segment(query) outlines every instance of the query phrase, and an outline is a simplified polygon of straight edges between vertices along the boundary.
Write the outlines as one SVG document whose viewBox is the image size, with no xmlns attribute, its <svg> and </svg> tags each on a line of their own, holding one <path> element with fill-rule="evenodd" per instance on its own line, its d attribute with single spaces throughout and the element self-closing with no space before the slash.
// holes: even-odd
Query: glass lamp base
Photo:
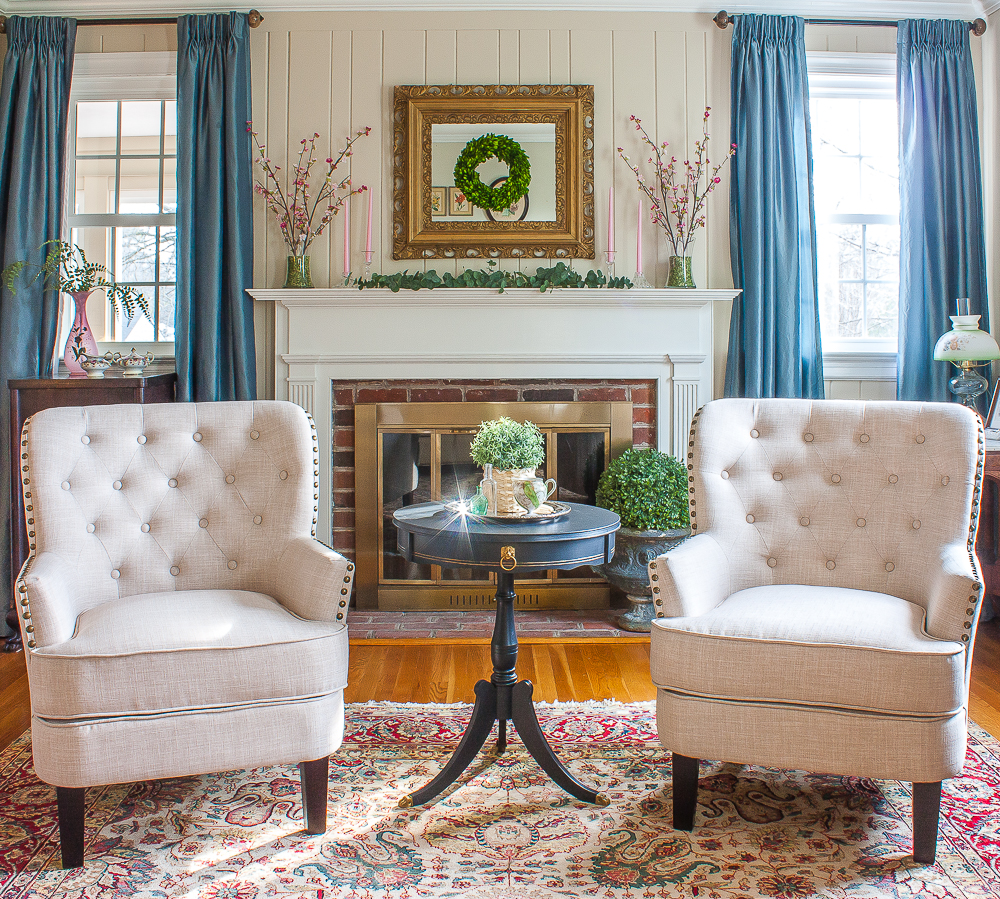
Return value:
<svg viewBox="0 0 1000 899">
<path fill-rule="evenodd" d="M 986 378 L 974 370 L 970 369 L 961 369 L 959 373 L 949 381 L 949 388 L 962 404 L 975 409 L 978 398 L 987 390 L 988 382 Z"/>
</svg>

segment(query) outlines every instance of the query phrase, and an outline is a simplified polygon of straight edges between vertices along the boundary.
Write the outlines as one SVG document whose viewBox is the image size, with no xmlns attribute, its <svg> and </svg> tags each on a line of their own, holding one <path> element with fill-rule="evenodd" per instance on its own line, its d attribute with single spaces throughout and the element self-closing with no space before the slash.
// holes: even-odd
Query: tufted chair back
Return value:
<svg viewBox="0 0 1000 899">
<path fill-rule="evenodd" d="M 929 581 L 940 568 L 942 549 L 959 543 L 971 549 L 975 534 L 969 530 L 978 502 L 981 472 L 964 447 L 984 439 L 977 415 L 960 405 L 886 402 L 726 399 L 707 404 L 693 419 L 688 458 L 691 525 L 693 533 L 710 533 L 730 562 L 727 594 L 755 586 L 779 584 L 843 587 L 886 593 L 926 606 Z"/>
<path fill-rule="evenodd" d="M 45 409 L 27 421 L 22 436 L 23 486 L 32 557 L 50 551 L 68 562 L 75 574 L 74 595 L 76 614 L 110 600 L 163 591 L 205 589 L 247 590 L 273 594 L 277 560 L 293 538 L 314 536 L 317 506 L 318 453 L 313 420 L 299 407 L 290 403 L 221 402 L 215 403 L 101 406 Z M 36 622 L 36 639 L 44 646 L 45 622 Z M 49 641 L 69 636 L 50 628 Z M 24 461 L 30 448 L 31 467 Z"/>
</svg>

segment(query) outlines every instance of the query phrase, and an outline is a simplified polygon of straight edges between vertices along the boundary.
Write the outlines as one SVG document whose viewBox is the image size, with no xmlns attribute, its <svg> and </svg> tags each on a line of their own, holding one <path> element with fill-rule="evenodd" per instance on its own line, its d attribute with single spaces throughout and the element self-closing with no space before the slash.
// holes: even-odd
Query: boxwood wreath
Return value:
<svg viewBox="0 0 1000 899">
<path fill-rule="evenodd" d="M 530 162 L 526 153 L 516 141 L 504 135 L 486 134 L 468 142 L 458 158 L 454 171 L 455 184 L 464 194 L 470 203 L 480 208 L 499 211 L 514 205 L 528 190 L 530 183 Z M 476 170 L 479 165 L 494 156 L 509 167 L 508 179 L 497 189 L 484 184 Z"/>
</svg>

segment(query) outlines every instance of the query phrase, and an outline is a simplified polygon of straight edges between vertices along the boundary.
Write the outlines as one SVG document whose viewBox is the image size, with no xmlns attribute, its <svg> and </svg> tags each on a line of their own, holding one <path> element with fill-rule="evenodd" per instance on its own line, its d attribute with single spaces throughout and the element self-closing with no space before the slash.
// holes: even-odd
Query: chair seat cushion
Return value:
<svg viewBox="0 0 1000 899">
<path fill-rule="evenodd" d="M 931 637 L 924 631 L 924 608 L 888 594 L 834 587 L 776 585 L 746 589 L 731 595 L 711 611 L 700 616 L 655 619 L 651 635 L 651 679 L 662 689 L 716 699 L 743 700 L 925 716 L 952 715 L 964 705 L 964 645 Z"/>
<path fill-rule="evenodd" d="M 35 716 L 54 719 L 103 718 L 174 711 L 211 709 L 326 695 L 344 688 L 347 681 L 348 641 L 344 624 L 300 619 L 266 594 L 235 590 L 195 590 L 134 595 L 110 601 L 81 613 L 71 640 L 30 653 L 32 711 Z"/>
</svg>

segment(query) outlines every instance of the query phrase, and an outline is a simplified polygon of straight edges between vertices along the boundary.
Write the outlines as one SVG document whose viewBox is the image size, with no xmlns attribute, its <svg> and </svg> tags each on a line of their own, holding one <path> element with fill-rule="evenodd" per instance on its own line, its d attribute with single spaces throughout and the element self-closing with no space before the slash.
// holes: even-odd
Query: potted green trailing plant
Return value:
<svg viewBox="0 0 1000 899">
<path fill-rule="evenodd" d="M 626 630 L 649 632 L 654 614 L 647 567 L 651 560 L 664 553 L 690 535 L 689 519 L 687 473 L 682 463 L 672 456 L 651 448 L 643 449 L 631 448 L 619 455 L 601 475 L 596 494 L 597 505 L 619 514 L 622 525 L 616 536 L 615 554 L 610 564 L 597 567 L 598 571 L 605 579 L 625 592 L 631 605 L 630 610 L 618 618 L 618 624 Z"/>
<path fill-rule="evenodd" d="M 16 284 L 21 275 L 34 269 L 34 274 L 29 283 L 42 279 L 45 289 L 61 291 L 71 296 L 75 304 L 75 316 L 63 354 L 64 362 L 72 377 L 85 377 L 86 373 L 80 362 L 86 357 L 98 358 L 98 347 L 86 316 L 86 301 L 96 289 L 104 289 L 116 314 L 122 314 L 130 323 L 139 308 L 149 318 L 148 302 L 142 293 L 131 286 L 116 282 L 103 264 L 88 262 L 82 249 L 75 244 L 53 239 L 42 244 L 42 248 L 48 247 L 46 258 L 41 265 L 21 260 L 13 262 L 0 273 L 0 278 L 12 294 L 16 294 Z"/>
<path fill-rule="evenodd" d="M 515 499 L 514 480 L 534 477 L 537 469 L 544 460 L 544 438 L 538 427 L 530 421 L 519 423 L 505 416 L 494 420 L 482 422 L 480 428 L 470 446 L 470 454 L 473 460 L 484 469 L 484 490 L 492 511 L 499 515 L 520 515 L 523 511 Z"/>
</svg>

